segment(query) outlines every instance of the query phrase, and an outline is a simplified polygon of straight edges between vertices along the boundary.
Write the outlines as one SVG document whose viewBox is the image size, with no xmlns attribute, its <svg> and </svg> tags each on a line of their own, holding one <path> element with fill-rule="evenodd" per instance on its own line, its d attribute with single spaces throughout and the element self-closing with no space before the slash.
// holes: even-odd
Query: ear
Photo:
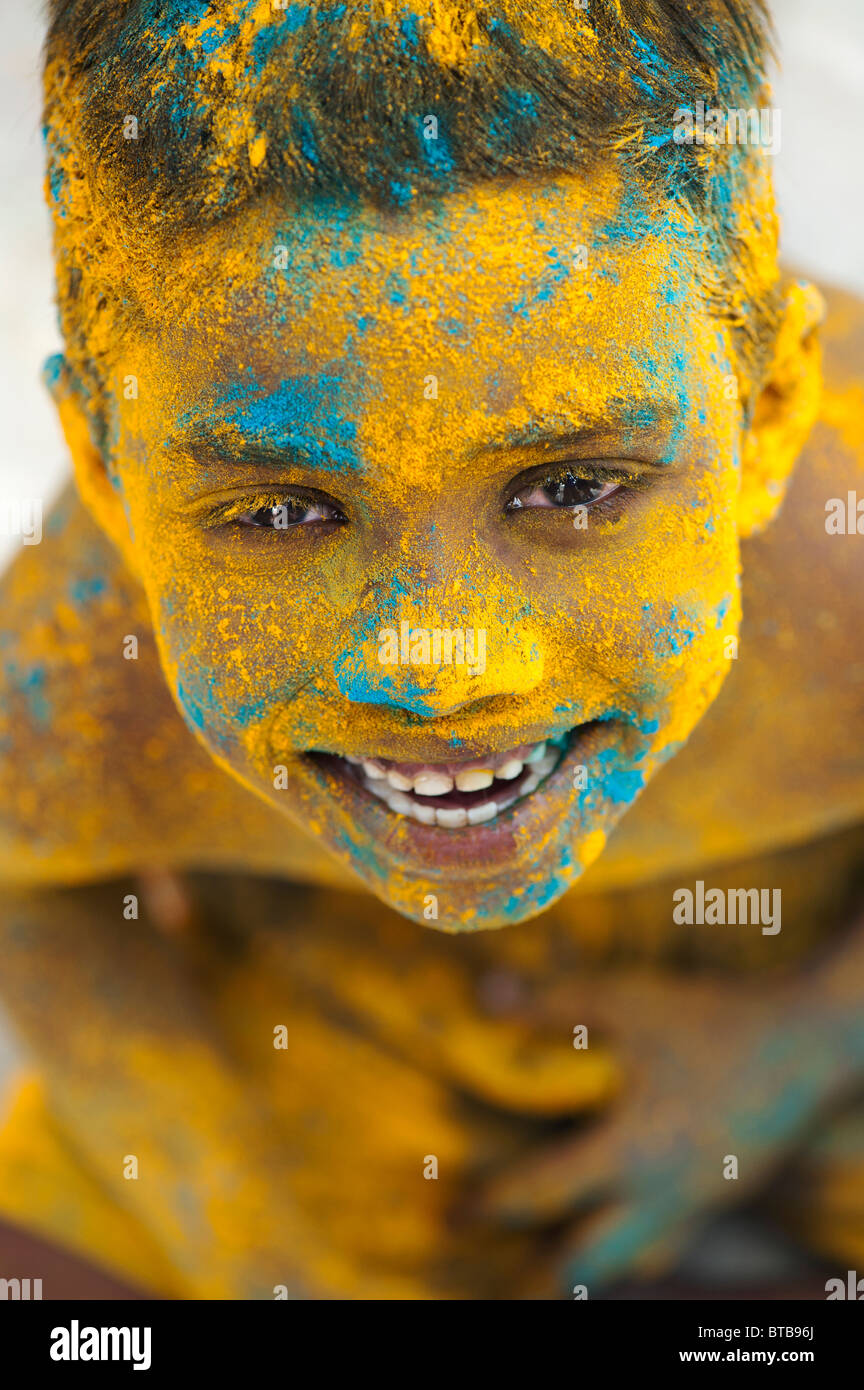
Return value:
<svg viewBox="0 0 864 1390">
<path fill-rule="evenodd" d="M 84 504 L 97 524 L 119 550 L 128 568 L 136 574 L 137 568 L 121 492 L 112 480 L 102 454 L 93 439 L 91 420 L 83 400 L 83 393 L 76 385 L 70 368 L 64 357 L 59 354 L 48 359 L 43 369 L 43 379 L 57 408 L 65 438 L 70 451 L 78 491 Z"/>
<path fill-rule="evenodd" d="M 817 329 L 825 314 L 825 302 L 816 287 L 803 281 L 791 281 L 786 289 L 782 318 L 767 375 L 757 398 L 743 443 L 738 516 L 739 534 L 744 537 L 760 531 L 774 518 L 782 502 L 793 467 L 816 420 L 822 388 L 821 351 Z"/>
</svg>

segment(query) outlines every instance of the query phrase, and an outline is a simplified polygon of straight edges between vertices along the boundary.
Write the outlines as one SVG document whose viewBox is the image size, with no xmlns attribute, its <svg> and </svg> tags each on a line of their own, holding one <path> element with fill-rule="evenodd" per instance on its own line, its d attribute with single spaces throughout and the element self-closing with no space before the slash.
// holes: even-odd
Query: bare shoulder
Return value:
<svg viewBox="0 0 864 1390">
<path fill-rule="evenodd" d="M 135 802 L 147 761 L 170 754 L 170 746 L 148 743 L 148 735 L 169 723 L 163 697 L 151 678 L 152 644 L 143 598 L 70 489 L 46 518 L 41 544 L 21 549 L 0 583 L 4 628 L 4 659 L 0 684 L 0 873 L 5 878 L 41 881 L 88 878 L 90 869 L 112 872 L 116 856 L 112 843 L 127 838 L 148 846 Z"/>
<path fill-rule="evenodd" d="M 0 668 L 0 881 L 25 885 L 82 883 L 149 866 L 255 868 L 258 855 L 264 868 L 295 867 L 294 833 L 286 823 L 221 771 L 188 731 L 172 701 L 162 675 L 144 594 L 70 488 L 47 518 L 41 545 L 23 547 L 0 582 L 3 658 Z"/>
<path fill-rule="evenodd" d="M 586 881 L 594 890 L 685 867 L 741 859 L 820 838 L 864 819 L 864 534 L 828 530 L 826 520 L 839 498 L 848 509 L 850 493 L 864 504 L 864 300 L 838 290 L 824 290 L 828 313 L 822 329 L 825 383 L 819 419 L 800 458 L 782 510 L 772 526 L 742 546 L 744 618 L 738 657 L 716 702 L 680 754 L 656 778 L 621 826 Z"/>
</svg>

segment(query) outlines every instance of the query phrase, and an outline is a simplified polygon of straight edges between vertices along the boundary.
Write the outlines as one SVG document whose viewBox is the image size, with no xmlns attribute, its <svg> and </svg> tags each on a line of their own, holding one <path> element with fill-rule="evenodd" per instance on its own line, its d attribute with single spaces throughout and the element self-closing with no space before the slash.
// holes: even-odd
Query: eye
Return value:
<svg viewBox="0 0 864 1390">
<path fill-rule="evenodd" d="M 345 520 L 343 514 L 332 504 L 311 498 L 284 498 L 261 507 L 249 510 L 233 518 L 236 523 L 245 526 L 276 530 L 286 530 L 292 527 L 306 525 L 316 522 L 340 522 Z"/>
<path fill-rule="evenodd" d="M 234 525 L 239 527 L 280 532 L 319 523 L 344 523 L 347 518 L 335 503 L 319 496 L 287 494 L 250 495 L 221 505 L 210 512 L 207 521 L 208 526 Z"/>
<path fill-rule="evenodd" d="M 579 505 L 588 506 L 606 499 L 620 490 L 620 482 L 597 475 L 579 476 L 567 468 L 559 473 L 535 480 L 522 487 L 508 502 L 506 510 L 525 508 L 566 509 Z"/>
</svg>

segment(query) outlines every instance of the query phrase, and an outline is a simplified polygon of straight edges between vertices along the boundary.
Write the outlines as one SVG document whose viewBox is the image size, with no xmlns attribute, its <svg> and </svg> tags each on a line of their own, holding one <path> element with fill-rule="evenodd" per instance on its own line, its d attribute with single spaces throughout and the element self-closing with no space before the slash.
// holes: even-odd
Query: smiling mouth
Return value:
<svg viewBox="0 0 864 1390">
<path fill-rule="evenodd" d="M 513 806 L 535 795 L 562 762 L 575 735 L 587 732 L 593 723 L 541 741 L 521 745 L 501 753 L 475 756 L 468 761 L 445 763 L 406 763 L 380 757 L 364 758 L 317 752 L 311 755 L 385 807 L 395 816 L 457 832 L 493 822 Z"/>
</svg>

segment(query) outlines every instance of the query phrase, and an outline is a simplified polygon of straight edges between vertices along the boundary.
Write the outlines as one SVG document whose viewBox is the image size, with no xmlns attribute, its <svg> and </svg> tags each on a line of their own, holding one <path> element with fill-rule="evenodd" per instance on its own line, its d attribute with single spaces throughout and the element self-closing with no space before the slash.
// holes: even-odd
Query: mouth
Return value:
<svg viewBox="0 0 864 1390">
<path fill-rule="evenodd" d="M 578 764 L 588 764 L 602 748 L 621 736 L 618 721 L 607 718 L 594 720 L 534 742 L 520 743 L 501 753 L 475 753 L 461 760 L 416 762 L 396 761 L 385 757 L 312 751 L 303 756 L 318 782 L 345 807 L 395 862 L 431 870 L 500 873 L 529 842 L 545 835 L 564 814 L 574 795 L 574 772 Z"/>
<path fill-rule="evenodd" d="M 428 763 L 407 763 L 381 758 L 330 757 L 343 764 L 342 775 L 352 777 L 366 793 L 382 802 L 393 815 L 410 818 L 424 825 L 459 831 L 492 821 L 522 798 L 533 795 L 558 765 L 566 750 L 567 739 L 566 735 L 557 738 L 523 744 L 502 753 L 483 755 L 464 762 Z"/>
</svg>

